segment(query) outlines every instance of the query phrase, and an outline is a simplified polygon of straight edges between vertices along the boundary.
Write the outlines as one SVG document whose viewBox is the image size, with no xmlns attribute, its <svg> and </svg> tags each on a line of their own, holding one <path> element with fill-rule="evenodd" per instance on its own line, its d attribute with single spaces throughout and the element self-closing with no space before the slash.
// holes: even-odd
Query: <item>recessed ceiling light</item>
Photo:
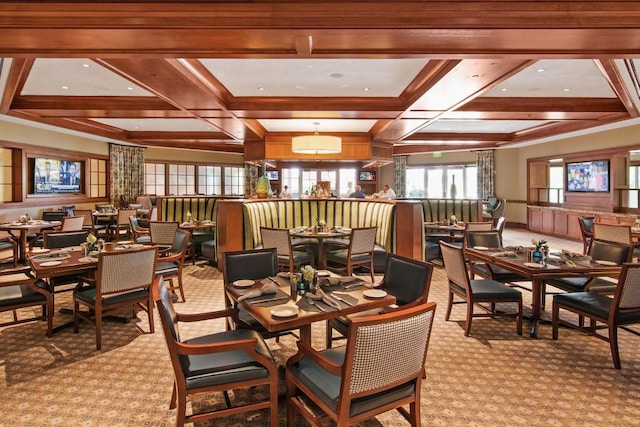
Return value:
<svg viewBox="0 0 640 427">
<path fill-rule="evenodd" d="M 536 70 L 538 73 L 541 73 L 545 71 L 545 70 L 544 68 L 540 68 Z"/>
<path fill-rule="evenodd" d="M 266 89 L 263 87 L 258 87 L 259 92 L 260 91 L 264 91 Z"/>
<path fill-rule="evenodd" d="M 64 90 L 68 90 L 70 88 L 67 86 L 62 86 L 63 91 Z"/>
<path fill-rule="evenodd" d="M 568 92 L 572 89 L 566 88 L 562 90 L 565 92 Z"/>
<path fill-rule="evenodd" d="M 367 87 L 366 87 L 362 89 L 364 90 L 362 91 L 368 91 L 371 89 Z"/>
<path fill-rule="evenodd" d="M 338 79 L 343 77 L 345 76 L 341 73 L 333 73 L 329 75 L 331 76 L 330 77 Z"/>
<path fill-rule="evenodd" d="M 505 92 L 509 89 L 505 88 L 501 88 L 500 90 L 501 92 Z"/>
<path fill-rule="evenodd" d="M 90 68 L 91 66 L 91 65 L 87 63 L 83 63 L 82 66 L 84 68 Z"/>
<path fill-rule="evenodd" d="M 126 90 L 133 91 L 134 89 L 134 88 L 130 86 L 126 88 L 128 89 Z"/>
</svg>

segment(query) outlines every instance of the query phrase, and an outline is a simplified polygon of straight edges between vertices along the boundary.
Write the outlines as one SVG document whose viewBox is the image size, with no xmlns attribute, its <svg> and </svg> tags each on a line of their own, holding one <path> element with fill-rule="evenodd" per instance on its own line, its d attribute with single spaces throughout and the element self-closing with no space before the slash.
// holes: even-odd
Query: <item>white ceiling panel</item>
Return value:
<svg viewBox="0 0 640 427">
<path fill-rule="evenodd" d="M 152 94 L 89 59 L 70 58 L 64 59 L 41 58 L 36 60 L 20 95 L 84 96 L 152 96 Z"/>
<path fill-rule="evenodd" d="M 376 122 L 375 120 L 356 120 L 342 119 L 338 120 L 330 119 L 300 119 L 272 120 L 259 120 L 260 124 L 269 132 L 311 132 L 315 131 L 316 127 L 313 123 L 318 123 L 317 129 L 319 133 L 330 132 L 368 132 Z"/>
<path fill-rule="evenodd" d="M 441 120 L 420 129 L 421 133 L 439 132 L 466 133 L 510 133 L 541 125 L 549 122 L 547 121 L 532 121 L 518 120 L 514 121 L 494 120 Z"/>
<path fill-rule="evenodd" d="M 424 59 L 248 59 L 201 59 L 200 62 L 235 96 L 254 96 L 355 97 L 397 97 L 428 62 Z"/>
<path fill-rule="evenodd" d="M 541 60 L 489 90 L 482 96 L 491 97 L 589 97 L 616 98 L 615 94 L 593 60 L 586 59 L 584 60 Z"/>
</svg>

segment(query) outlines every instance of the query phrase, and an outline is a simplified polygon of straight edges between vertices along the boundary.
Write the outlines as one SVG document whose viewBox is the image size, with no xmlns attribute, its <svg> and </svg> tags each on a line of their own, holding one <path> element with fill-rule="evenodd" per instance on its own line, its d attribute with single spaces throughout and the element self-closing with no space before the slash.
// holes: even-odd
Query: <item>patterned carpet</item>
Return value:
<svg viewBox="0 0 640 427">
<path fill-rule="evenodd" d="M 560 330 L 560 341 L 551 341 L 551 325 L 542 324 L 538 340 L 517 336 L 513 320 L 478 319 L 474 321 L 471 337 L 463 337 L 464 306 L 453 307 L 452 321 L 444 322 L 447 292 L 444 270 L 436 269 L 429 298 L 439 303 L 427 360 L 427 379 L 423 384 L 422 413 L 424 426 L 494 425 L 517 426 L 553 425 L 632 426 L 640 423 L 640 338 L 626 332 L 619 333 L 623 370 L 613 369 L 608 343 L 565 329 Z M 93 326 L 83 324 L 78 335 L 68 328 L 47 340 L 44 322 L 30 322 L 0 329 L 0 426 L 170 426 L 175 424 L 175 412 L 168 409 L 173 375 L 159 321 L 154 334 L 148 334 L 147 316 L 140 312 L 139 319 L 126 324 L 106 322 L 103 333 L 103 350 L 96 352 Z M 200 312 L 219 308 L 223 305 L 221 275 L 215 268 L 200 264 L 187 267 L 185 289 L 188 303 L 177 303 L 178 312 Z M 264 411 L 197 425 L 234 426 L 268 426 L 268 413 Z M 405 426 L 409 424 L 393 410 L 360 424 L 364 426 Z M 197 325 L 182 325 L 183 339 L 223 329 L 222 322 L 204 322 Z M 271 348 L 281 364 L 295 351 L 294 338 L 286 337 L 279 342 L 270 341 Z M 314 325 L 315 348 L 322 348 L 324 341 L 324 324 Z M 232 393 L 232 400 L 251 399 L 264 390 Z M 70 294 L 66 293 L 56 297 L 57 308 L 71 307 Z M 212 395 L 194 405 L 218 405 L 223 401 L 220 395 Z M 54 322 L 57 326 L 71 320 L 69 315 L 56 314 Z M 285 425 L 285 407 L 280 404 L 281 427 Z M 26 309 L 19 316 L 28 317 L 34 312 Z M 11 315 L 3 313 L 0 321 L 8 321 Z M 523 295 L 527 303 L 531 298 L 526 290 Z"/>
</svg>

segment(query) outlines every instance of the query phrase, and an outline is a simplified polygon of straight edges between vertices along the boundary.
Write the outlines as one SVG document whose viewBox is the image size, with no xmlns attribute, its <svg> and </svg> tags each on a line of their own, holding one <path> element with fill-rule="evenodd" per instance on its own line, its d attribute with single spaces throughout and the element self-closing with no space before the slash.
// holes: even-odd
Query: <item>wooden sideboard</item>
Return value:
<svg viewBox="0 0 640 427">
<path fill-rule="evenodd" d="M 581 240 L 581 233 L 578 221 L 578 218 L 582 216 L 595 216 L 598 222 L 617 225 L 621 224 L 630 225 L 635 225 L 636 216 L 634 215 L 605 212 L 579 210 L 551 207 L 527 205 L 528 228 L 532 231 L 577 240 Z"/>
</svg>

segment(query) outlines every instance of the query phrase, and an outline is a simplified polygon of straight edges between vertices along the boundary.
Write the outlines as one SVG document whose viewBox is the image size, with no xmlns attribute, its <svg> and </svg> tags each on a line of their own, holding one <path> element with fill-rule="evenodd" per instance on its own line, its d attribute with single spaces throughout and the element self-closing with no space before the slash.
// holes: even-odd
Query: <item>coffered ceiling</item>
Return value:
<svg viewBox="0 0 640 427">
<path fill-rule="evenodd" d="M 178 2 L 159 1 L 7 2 L 0 3 L 0 56 L 4 58 L 0 81 L 3 89 L 0 114 L 111 139 L 145 145 L 243 153 L 245 142 L 260 141 L 270 136 L 290 136 L 314 131 L 316 121 L 320 133 L 361 137 L 392 146 L 394 154 L 502 147 L 534 142 L 576 131 L 588 131 L 607 124 L 635 123 L 639 114 L 640 2 L 515 1 L 400 2 L 330 1 Z"/>
</svg>

